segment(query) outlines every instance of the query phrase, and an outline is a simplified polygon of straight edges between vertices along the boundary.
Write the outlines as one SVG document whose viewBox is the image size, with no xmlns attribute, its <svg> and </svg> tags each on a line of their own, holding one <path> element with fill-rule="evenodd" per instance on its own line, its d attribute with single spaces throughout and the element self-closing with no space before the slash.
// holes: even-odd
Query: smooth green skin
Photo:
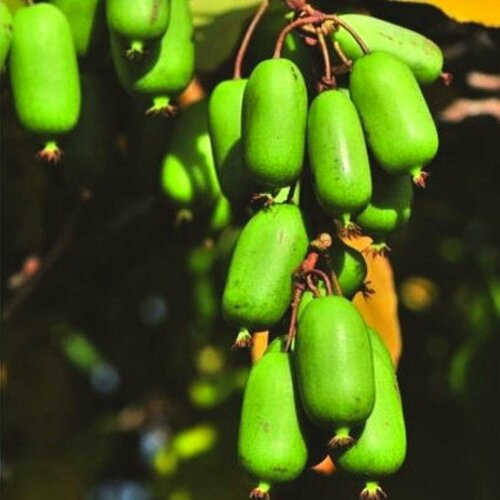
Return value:
<svg viewBox="0 0 500 500">
<path fill-rule="evenodd" d="M 187 0 L 171 0 L 171 23 L 166 33 L 158 42 L 150 45 L 147 56 L 139 60 L 130 60 L 125 53 L 127 48 L 116 34 L 110 33 L 111 51 L 116 72 L 121 83 L 128 92 L 154 96 L 173 96 L 185 89 L 191 80 L 194 70 L 194 61 L 193 24 Z"/>
<path fill-rule="evenodd" d="M 196 209 L 213 204 L 220 195 L 220 190 L 215 169 L 208 130 L 207 116 L 208 106 L 207 100 L 202 100 L 182 111 L 174 128 L 169 150 L 164 158 L 162 165 L 162 184 L 163 192 L 174 205 L 180 208 Z"/>
<path fill-rule="evenodd" d="M 243 97 L 247 82 L 246 78 L 237 80 L 226 80 L 219 83 L 212 92 L 209 103 L 209 127 L 214 157 L 221 189 L 225 196 L 234 203 L 245 203 L 249 201 L 253 193 L 257 193 L 263 190 L 253 180 L 244 164 L 242 154 L 241 129 L 241 121 Z"/>
<path fill-rule="evenodd" d="M 329 252 L 333 269 L 337 277 L 343 296 L 350 299 L 361 289 L 367 274 L 367 266 L 364 256 L 358 251 L 340 241 L 336 241 Z"/>
<path fill-rule="evenodd" d="M 210 217 L 209 226 L 210 230 L 217 233 L 223 230 L 230 224 L 232 216 L 231 204 L 227 198 L 221 195 L 217 200 L 214 207 Z"/>
<path fill-rule="evenodd" d="M 244 61 L 244 74 L 250 74 L 258 63 L 273 56 L 276 40 L 280 32 L 286 25 L 288 21 L 285 17 L 288 10 L 283 1 L 274 4 L 258 24 L 250 42 Z M 316 82 L 314 76 L 314 53 L 298 34 L 292 31 L 285 38 L 282 49 L 281 57 L 293 61 L 299 68 L 305 80 L 310 95 L 314 95 L 316 88 Z M 271 10 L 274 7 L 275 11 Z"/>
<path fill-rule="evenodd" d="M 50 4 L 38 4 L 18 10 L 14 17 L 14 29 L 9 59 L 11 84 L 15 108 L 22 126 L 31 132 L 45 136 L 51 136 L 69 132 L 76 124 L 79 116 L 81 96 L 77 58 L 69 25 L 64 15 L 58 8 Z"/>
<path fill-rule="evenodd" d="M 307 113 L 307 89 L 299 69 L 292 61 L 282 58 L 262 61 L 250 75 L 244 95 L 242 115 L 242 133 L 243 159 L 250 173 L 256 181 L 271 188 L 285 187 L 296 181 L 301 173 L 304 155 Z"/>
<path fill-rule="evenodd" d="M 443 64 L 443 54 L 440 48 L 433 42 L 419 33 L 397 25 L 371 16 L 356 14 L 347 14 L 338 16 L 351 26 L 361 37 L 371 51 L 379 51 L 388 53 L 398 58 L 409 67 L 420 84 L 430 84 L 439 78 L 442 72 Z M 332 33 L 332 40 L 337 41 L 346 55 L 351 59 L 358 59 L 364 54 L 358 43 L 344 28 L 340 27 L 338 31 Z"/>
<path fill-rule="evenodd" d="M 409 176 L 396 176 L 384 175 L 380 178 L 375 179 L 373 195 L 369 205 L 357 216 L 356 220 L 364 232 L 372 236 L 384 236 L 406 225 L 411 215 L 411 208 L 413 200 L 413 185 Z"/>
<path fill-rule="evenodd" d="M 114 127 L 113 116 L 109 112 L 113 102 L 113 95 L 106 83 L 97 77 L 90 74 L 81 74 L 82 105 L 80 116 L 76 126 L 69 134 L 64 144 L 65 156 L 65 167 L 61 170 L 63 175 L 70 183 L 91 189 L 97 187 L 103 180 L 113 163 L 110 145 L 113 141 Z"/>
<path fill-rule="evenodd" d="M 7 57 L 11 43 L 13 26 L 11 13 L 8 7 L 2 2 L 0 2 L 0 69 L 3 68 L 4 63 Z"/>
<path fill-rule="evenodd" d="M 280 338 L 269 346 L 265 354 L 252 368 L 244 392 L 238 439 L 238 455 L 240 463 L 249 474 L 261 482 L 271 483 L 295 480 L 304 469 L 307 459 L 307 449 L 304 433 L 301 426 L 298 399 L 294 385 L 292 365 L 290 355 L 280 351 Z"/>
<path fill-rule="evenodd" d="M 402 405 L 396 376 L 390 356 L 376 333 L 370 329 L 370 336 L 372 344 L 376 394 L 375 405 L 371 414 L 368 418 L 357 440 L 352 447 L 346 450 L 332 453 L 335 463 L 341 470 L 352 474 L 364 476 L 371 480 L 395 473 L 403 464 L 406 453 L 406 431 Z"/>
<path fill-rule="evenodd" d="M 292 275 L 306 255 L 308 244 L 308 238 L 302 215 L 298 207 L 291 204 L 275 204 L 256 213 L 244 227 L 237 241 L 232 258 L 224 291 L 222 304 L 223 315 L 229 323 L 239 328 L 256 329 L 270 327 L 279 321 L 291 303 L 292 295 Z"/>
<path fill-rule="evenodd" d="M 79 56 L 86 56 L 92 50 L 96 50 L 104 41 L 106 37 L 106 25 L 104 0 L 51 0 L 65 15 L 68 20 L 72 33 L 76 50 Z"/>
<path fill-rule="evenodd" d="M 106 0 L 106 16 L 109 29 L 124 38 L 131 40 L 140 40 L 144 41 L 157 39 L 163 36 L 167 30 L 171 14 L 170 0 Z"/>
<path fill-rule="evenodd" d="M 334 90 L 327 90 L 318 95 L 312 102 L 308 116 L 307 136 L 308 152 L 314 187 L 319 205 L 332 217 L 350 218 L 350 215 L 361 211 L 369 202 L 372 192 L 372 185 L 369 161 L 362 127 L 355 106 L 345 92 Z"/>
<path fill-rule="evenodd" d="M 367 328 L 360 314 L 355 307 L 348 299 L 337 296 L 326 296 L 313 299 L 301 314 L 298 322 L 294 358 L 299 390 L 304 409 L 311 420 L 324 427 L 349 427 L 362 423 L 371 413 L 375 400 L 375 390 L 371 349 Z"/>
<path fill-rule="evenodd" d="M 438 136 L 435 124 L 419 85 L 408 66 L 392 55 L 381 52 L 374 52 L 355 60 L 350 78 L 350 90 L 351 98 L 359 113 L 366 135 L 366 142 L 383 169 L 392 174 L 409 173 L 431 161 L 438 149 Z"/>
</svg>

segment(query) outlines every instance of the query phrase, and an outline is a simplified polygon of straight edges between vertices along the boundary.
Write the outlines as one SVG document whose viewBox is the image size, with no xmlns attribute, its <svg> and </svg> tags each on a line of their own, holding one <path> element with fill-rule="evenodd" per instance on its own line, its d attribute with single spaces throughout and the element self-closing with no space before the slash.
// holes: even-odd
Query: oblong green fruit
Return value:
<svg viewBox="0 0 500 500">
<path fill-rule="evenodd" d="M 44 137 L 51 142 L 40 155 L 50 160 L 57 160 L 60 153 L 54 142 L 55 137 L 68 132 L 73 129 L 77 122 L 80 110 L 80 88 L 77 58 L 69 24 L 63 13 L 54 5 L 43 3 L 18 10 L 14 17 L 14 26 L 10 57 L 10 76 L 15 108 L 22 126 L 31 132 Z"/>
<path fill-rule="evenodd" d="M 217 85 L 210 96 L 209 109 L 209 126 L 215 163 L 222 192 L 231 201 L 235 203 L 247 203 L 253 194 L 262 191 L 253 180 L 243 162 L 241 136 L 241 121 L 243 97 L 247 83 L 246 79 L 224 80 Z"/>
<path fill-rule="evenodd" d="M 328 90 L 321 93 L 313 100 L 308 114 L 307 139 L 309 159 L 317 201 L 330 216 L 342 219 L 343 227 L 348 228 L 351 220 L 351 215 L 359 212 L 368 204 L 372 191 L 372 184 L 368 156 L 362 127 L 355 106 L 345 92 L 337 90 Z"/>
<path fill-rule="evenodd" d="M 329 251 L 332 267 L 337 277 L 343 296 L 350 299 L 359 291 L 363 289 L 364 283 L 367 273 L 367 266 L 363 254 L 340 240 L 336 240 Z"/>
<path fill-rule="evenodd" d="M 220 190 L 215 169 L 208 130 L 208 122 L 207 118 L 208 104 L 207 100 L 202 100 L 181 111 L 173 131 L 169 149 L 163 160 L 161 176 L 163 193 L 177 208 L 196 209 L 214 204 L 220 195 Z"/>
<path fill-rule="evenodd" d="M 223 315 L 229 323 L 241 329 L 243 335 L 248 335 L 248 330 L 265 329 L 277 323 L 285 313 L 291 302 L 293 273 L 299 265 L 307 252 L 308 238 L 302 215 L 298 206 L 286 204 L 275 204 L 256 213 L 244 227 L 237 241 L 231 261 L 223 295 L 222 306 Z"/>
<path fill-rule="evenodd" d="M 351 97 L 359 113 L 365 131 L 368 145 L 383 169 L 392 174 L 410 173 L 417 181 L 420 177 L 421 167 L 431 161 L 438 149 L 438 136 L 435 124 L 419 85 L 408 66 L 392 55 L 381 52 L 374 52 L 357 59 L 354 63 L 349 85 Z"/>
<path fill-rule="evenodd" d="M 396 376 L 390 355 L 380 339 L 377 333 L 369 329 L 372 346 L 375 379 L 376 397 L 374 408 L 361 430 L 358 438 L 352 447 L 346 450 L 334 450 L 331 454 L 340 470 L 363 477 L 368 480 L 367 489 L 374 491 L 377 487 L 375 481 L 381 477 L 395 473 L 403 464 L 406 453 L 406 433 L 403 409 Z M 373 495 L 363 498 L 380 498 Z"/>
<path fill-rule="evenodd" d="M 5 3 L 0 2 L 0 69 L 3 68 L 4 63 L 8 54 L 11 42 L 12 36 L 13 25 L 12 21 L 12 17 L 9 9 Z"/>
<path fill-rule="evenodd" d="M 192 17 L 187 0 L 171 0 L 171 22 L 169 28 L 161 39 L 151 45 L 146 56 L 137 61 L 131 61 L 125 56 L 123 43 L 116 34 L 110 32 L 111 51 L 116 73 L 123 87 L 129 92 L 152 97 L 153 105 L 148 111 L 154 113 L 161 113 L 168 110 L 170 99 L 184 90 L 191 80 L 194 70 L 194 50 Z"/>
<path fill-rule="evenodd" d="M 296 479 L 304 469 L 307 459 L 307 448 L 301 422 L 290 355 L 282 351 L 283 340 L 279 338 L 270 344 L 264 356 L 252 367 L 244 392 L 238 439 L 238 456 L 241 464 L 247 472 L 260 483 L 252 493 L 253 497 L 263 498 L 268 491 L 272 483 L 290 481 Z"/>
<path fill-rule="evenodd" d="M 166 32 L 169 25 L 170 17 L 170 0 L 106 0 L 106 18 L 109 29 L 123 38 L 131 42 L 130 48 L 132 53 L 136 52 L 143 53 L 143 42 L 157 39 L 163 36 Z"/>
<path fill-rule="evenodd" d="M 264 60 L 254 69 L 249 78 L 244 95 L 242 115 L 242 144 L 244 161 L 250 173 L 257 182 L 272 188 L 286 187 L 296 181 L 301 173 L 304 155 L 307 109 L 307 91 L 303 77 L 298 67 L 290 60 L 279 58 Z"/>
<path fill-rule="evenodd" d="M 65 15 L 68 20 L 72 33 L 77 53 L 81 56 L 86 56 L 90 51 L 95 50 L 103 43 L 106 37 L 106 24 L 104 0 L 51 0 Z"/>
<path fill-rule="evenodd" d="M 289 22 L 286 17 L 288 10 L 284 2 L 280 2 L 273 5 L 259 23 L 250 41 L 244 60 L 244 74 L 250 74 L 257 64 L 273 55 L 277 38 L 280 32 Z M 305 80 L 310 95 L 315 94 L 316 86 L 314 67 L 315 60 L 314 59 L 315 52 L 306 44 L 301 36 L 294 31 L 288 33 L 284 40 L 281 53 L 281 57 L 293 61 L 299 68 Z"/>
<path fill-rule="evenodd" d="M 411 180 L 408 176 L 393 176 L 381 173 L 374 179 L 374 187 L 372 199 L 368 205 L 356 218 L 357 223 L 360 225 L 363 231 L 374 239 L 373 249 L 377 251 L 377 245 L 385 248 L 385 240 L 388 235 L 407 224 L 410 218 L 413 199 L 413 188 Z"/>
<path fill-rule="evenodd" d="M 300 396 L 305 410 L 310 419 L 322 426 L 334 428 L 335 435 L 329 444 L 330 448 L 351 444 L 350 428 L 363 423 L 372 411 L 375 400 L 375 389 L 371 348 L 367 328 L 362 317 L 353 304 L 345 298 L 337 296 L 326 296 L 311 300 L 300 316 L 297 327 L 297 333 L 294 357 Z"/>
<path fill-rule="evenodd" d="M 342 14 L 339 18 L 349 24 L 360 36 L 371 51 L 379 51 L 391 54 L 409 66 L 418 82 L 422 84 L 429 84 L 438 79 L 442 72 L 443 64 L 443 54 L 440 48 L 428 38 L 414 31 L 392 23 L 371 16 L 356 14 Z M 362 49 L 348 31 L 340 26 L 337 31 L 332 34 L 332 39 L 339 43 L 344 53 L 351 59 L 357 59 L 364 55 Z"/>
</svg>

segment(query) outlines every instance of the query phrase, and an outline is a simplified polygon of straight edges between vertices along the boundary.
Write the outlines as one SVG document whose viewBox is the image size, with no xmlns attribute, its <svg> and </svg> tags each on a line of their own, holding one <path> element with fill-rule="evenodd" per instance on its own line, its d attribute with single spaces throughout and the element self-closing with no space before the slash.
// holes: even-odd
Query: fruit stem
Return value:
<svg viewBox="0 0 500 500">
<path fill-rule="evenodd" d="M 236 349 L 251 347 L 253 343 L 251 334 L 247 328 L 241 328 L 238 333 L 237 337 L 232 347 L 233 350 L 238 350 Z"/>
<path fill-rule="evenodd" d="M 269 6 L 270 0 L 263 0 L 251 21 L 248 27 L 240 46 L 236 57 L 233 76 L 233 79 L 241 79 L 242 75 L 242 63 L 252 37 L 257 26 L 266 11 Z"/>
<path fill-rule="evenodd" d="M 367 481 L 365 484 L 365 488 L 361 491 L 360 496 L 360 500 L 380 500 L 387 497 L 387 495 L 380 486 L 377 481 Z"/>
<path fill-rule="evenodd" d="M 176 107 L 170 104 L 170 96 L 157 96 L 153 97 L 153 105 L 145 111 L 145 115 L 161 115 L 167 117 L 171 117 L 175 115 L 177 111 Z"/>
<path fill-rule="evenodd" d="M 341 448 L 345 448 L 353 445 L 355 441 L 353 437 L 350 434 L 350 428 L 346 426 L 343 426 L 336 429 L 334 437 L 329 441 L 328 446 L 331 449 Z"/>
<path fill-rule="evenodd" d="M 269 491 L 271 487 L 272 486 L 268 483 L 264 482 L 260 482 L 257 487 L 253 489 L 250 493 L 249 498 L 252 499 L 262 499 L 269 500 L 270 498 Z"/>
<path fill-rule="evenodd" d="M 324 62 L 324 74 L 320 86 L 320 92 L 325 90 L 337 88 L 336 80 L 332 73 L 332 67 L 331 63 L 330 54 L 326 42 L 325 37 L 320 27 L 317 30 L 317 35 Z"/>
<path fill-rule="evenodd" d="M 365 55 L 370 53 L 370 50 L 359 34 L 347 23 L 334 14 L 325 15 L 326 19 L 334 21 L 337 24 L 343 27 L 355 40 L 358 44 Z"/>
<path fill-rule="evenodd" d="M 298 312 L 300 301 L 305 290 L 305 286 L 302 282 L 297 282 L 294 286 L 293 298 L 291 307 L 292 309 L 289 327 L 287 337 L 287 339 L 284 351 L 286 354 L 291 349 L 293 349 L 294 339 L 295 341 L 296 325 Z"/>
<path fill-rule="evenodd" d="M 37 153 L 36 158 L 44 160 L 49 163 L 53 163 L 55 164 L 59 162 L 63 154 L 62 150 L 58 146 L 56 140 L 48 140 L 45 144 L 43 149 Z"/>
<path fill-rule="evenodd" d="M 284 27 L 279 34 L 277 39 L 273 56 L 276 59 L 281 57 L 281 53 L 282 49 L 285 39 L 289 32 L 299 27 L 303 26 L 307 24 L 317 23 L 322 21 L 324 15 L 320 13 L 315 14 L 310 16 L 299 18 L 293 21 Z"/>
<path fill-rule="evenodd" d="M 130 45 L 130 47 L 126 52 L 126 57 L 132 60 L 141 58 L 144 54 L 144 44 L 142 41 L 138 40 L 133 40 Z"/>
<path fill-rule="evenodd" d="M 319 278 L 324 282 L 326 290 L 327 295 L 331 295 L 333 294 L 332 287 L 330 280 L 327 274 L 324 272 L 318 269 L 311 269 L 306 272 L 305 275 L 308 284 L 309 286 L 311 282 L 309 279 L 310 276 L 315 276 Z M 311 288 L 311 289 L 314 293 L 314 282 L 312 287 Z"/>
</svg>

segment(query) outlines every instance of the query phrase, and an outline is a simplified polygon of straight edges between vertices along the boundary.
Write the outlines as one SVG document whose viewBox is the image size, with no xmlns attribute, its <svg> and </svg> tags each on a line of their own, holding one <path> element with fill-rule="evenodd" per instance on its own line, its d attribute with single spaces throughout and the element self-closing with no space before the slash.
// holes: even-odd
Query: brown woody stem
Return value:
<svg viewBox="0 0 500 500">
<path fill-rule="evenodd" d="M 295 29 L 308 24 L 320 22 L 324 17 L 320 15 L 311 15 L 313 16 L 302 17 L 295 20 L 290 23 L 283 28 L 279 34 L 276 43 L 273 58 L 280 58 L 282 49 L 285 39 L 289 32 Z"/>
<path fill-rule="evenodd" d="M 325 37 L 320 28 L 317 28 L 317 35 L 324 62 L 324 69 L 323 84 L 328 88 L 336 88 L 336 80 L 332 73 L 332 68 L 330 56 L 328 48 Z"/>
<path fill-rule="evenodd" d="M 263 0 L 251 21 L 245 33 L 244 37 L 238 50 L 235 62 L 233 77 L 235 79 L 241 79 L 242 75 L 241 69 L 243 60 L 254 32 L 258 24 L 269 6 L 270 0 Z"/>
<path fill-rule="evenodd" d="M 325 18 L 333 21 L 344 28 L 353 37 L 360 47 L 365 54 L 371 53 L 368 47 L 363 40 L 355 30 L 347 23 L 334 14 L 330 15 L 326 15 Z"/>
</svg>

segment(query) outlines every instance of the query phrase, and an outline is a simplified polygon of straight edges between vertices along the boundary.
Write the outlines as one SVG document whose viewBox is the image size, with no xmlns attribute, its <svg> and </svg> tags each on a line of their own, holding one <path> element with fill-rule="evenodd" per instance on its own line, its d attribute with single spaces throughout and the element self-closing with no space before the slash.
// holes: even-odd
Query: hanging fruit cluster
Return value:
<svg viewBox="0 0 500 500">
<path fill-rule="evenodd" d="M 350 300 L 359 291 L 367 296 L 376 291 L 367 287 L 365 256 L 349 245 L 349 240 L 363 234 L 373 239 L 366 253 L 372 257 L 388 252 L 387 237 L 410 220 L 414 184 L 424 187 L 427 174 L 423 169 L 437 153 L 439 135 L 420 87 L 441 78 L 443 58 L 439 48 L 420 34 L 381 20 L 360 14 L 329 15 L 302 1 L 289 1 L 287 19 L 278 29 L 273 57 L 258 61 L 247 78 L 242 78 L 243 55 L 250 43 L 249 53 L 258 52 L 251 34 L 267 9 L 268 2 L 263 2 L 246 34 L 236 59 L 234 78 L 217 84 L 209 104 L 209 130 L 221 190 L 235 208 L 252 202 L 258 207 L 242 230 L 233 250 L 221 305 L 225 319 L 238 330 L 235 347 L 251 346 L 253 333 L 269 330 L 274 337 L 261 360 L 253 366 L 245 391 L 240 424 L 238 453 L 242 465 L 259 484 L 251 491 L 250 498 L 268 498 L 271 484 L 295 480 L 309 463 L 311 426 L 329 433 L 323 445 L 339 470 L 361 477 L 366 483 L 360 498 L 385 498 L 378 479 L 398 471 L 406 455 L 405 422 L 392 359 L 379 334 L 369 327 Z M 304 49 L 319 49 L 323 70 L 318 76 L 304 55 Z"/>
<path fill-rule="evenodd" d="M 414 185 L 423 186 L 428 175 L 423 169 L 437 153 L 439 135 L 420 87 L 442 78 L 442 51 L 428 39 L 408 29 L 362 14 L 326 14 L 302 0 L 286 0 L 286 12 L 265 14 L 270 0 L 264 0 L 250 25 L 236 57 L 234 78 L 218 83 L 209 97 L 184 108 L 176 122 L 160 169 L 163 194 L 178 211 L 178 220 L 206 217 L 207 234 L 217 234 L 229 224 L 232 214 L 246 221 L 230 257 L 222 299 L 222 316 L 238 331 L 234 347 L 251 347 L 253 333 L 268 330 L 274 339 L 251 371 L 245 390 L 240 425 L 238 450 L 241 464 L 258 482 L 250 498 L 268 498 L 271 484 L 295 480 L 313 460 L 309 449 L 318 432 L 327 434 L 322 445 L 339 470 L 359 476 L 367 483 L 360 498 L 377 499 L 386 496 L 377 481 L 401 468 L 406 452 L 405 425 L 394 365 L 380 335 L 367 325 L 351 300 L 357 294 L 377 293 L 368 284 L 366 256 L 348 243 L 362 234 L 373 239 L 365 254 L 371 257 L 388 253 L 387 237 L 410 220 Z M 14 105 L 21 125 L 46 143 L 39 156 L 51 162 L 61 159 L 58 138 L 72 131 L 67 150 L 83 157 L 83 164 L 106 163 L 107 122 L 93 119 L 109 98 L 96 79 L 80 75 L 77 59 L 98 47 L 103 33 L 91 19 L 101 19 L 104 31 L 108 30 L 112 63 L 119 82 L 128 93 L 146 101 L 146 114 L 174 115 L 173 101 L 188 85 L 194 74 L 193 26 L 188 0 L 108 0 L 104 2 L 81 0 L 58 0 L 22 7 L 11 20 L 7 7 L 0 2 L 0 66 L 7 57 Z M 204 268 L 197 274 L 198 284 L 210 283 Z"/>
<path fill-rule="evenodd" d="M 121 84 L 131 94 L 146 98 L 150 103 L 147 113 L 170 114 L 174 111 L 170 101 L 187 87 L 194 73 L 194 48 L 192 19 L 187 0 L 136 0 L 82 1 L 55 0 L 51 3 L 34 4 L 18 10 L 12 20 L 6 4 L 1 4 L 2 20 L 0 60 L 2 66 L 9 50 L 9 70 L 15 108 L 21 125 L 29 132 L 40 138 L 45 144 L 38 156 L 48 161 L 58 162 L 62 153 L 56 141 L 74 129 L 79 119 L 81 104 L 80 77 L 77 56 L 86 56 L 90 51 L 98 49 L 108 29 L 112 56 L 116 73 Z"/>
</svg>

